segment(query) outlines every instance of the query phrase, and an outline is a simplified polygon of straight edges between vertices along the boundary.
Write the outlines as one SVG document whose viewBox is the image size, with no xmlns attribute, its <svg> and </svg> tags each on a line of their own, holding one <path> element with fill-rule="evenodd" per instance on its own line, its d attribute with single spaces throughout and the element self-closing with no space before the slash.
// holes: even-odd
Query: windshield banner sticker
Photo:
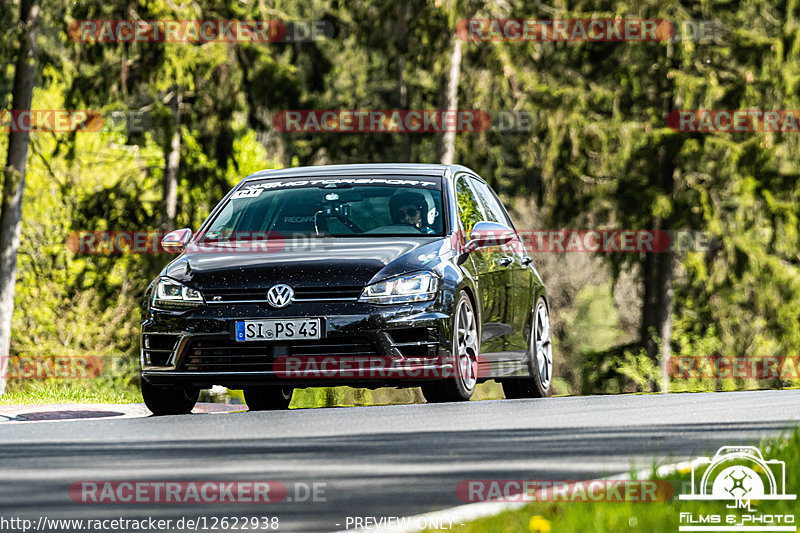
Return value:
<svg viewBox="0 0 800 533">
<path fill-rule="evenodd" d="M 232 195 L 232 199 L 256 197 L 260 195 L 263 190 L 284 188 L 334 186 L 341 185 L 376 185 L 399 186 L 430 188 L 434 189 L 438 187 L 438 182 L 415 179 L 360 178 L 337 178 L 333 179 L 308 179 L 285 181 L 272 181 L 253 185 L 249 185 L 237 191 Z"/>
</svg>

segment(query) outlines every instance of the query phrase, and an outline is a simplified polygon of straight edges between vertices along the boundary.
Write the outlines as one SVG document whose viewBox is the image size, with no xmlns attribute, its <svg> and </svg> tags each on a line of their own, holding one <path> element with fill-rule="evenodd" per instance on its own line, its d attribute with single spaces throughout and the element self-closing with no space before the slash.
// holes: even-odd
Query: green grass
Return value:
<svg viewBox="0 0 800 533">
<path fill-rule="evenodd" d="M 136 403 L 143 402 L 138 388 L 120 380 L 116 383 L 106 380 L 96 380 L 77 382 L 66 382 L 53 380 L 32 384 L 17 385 L 12 383 L 7 390 L 0 398 L 0 405 L 32 405 L 55 404 L 88 403 Z"/>
<path fill-rule="evenodd" d="M 309 388 L 296 390 L 290 408 L 342 407 L 376 405 L 390 405 L 424 403 L 424 398 L 419 388 L 380 388 L 373 390 L 343 386 L 331 388 Z M 503 395 L 501 385 L 491 381 L 477 385 L 472 400 L 502 399 Z"/>
<path fill-rule="evenodd" d="M 517 510 L 482 519 L 460 526 L 454 526 L 453 531 L 460 533 L 541 533 L 580 532 L 612 533 L 627 532 L 658 533 L 677 533 L 680 525 L 679 518 L 681 512 L 724 515 L 731 514 L 742 514 L 732 509 L 726 509 L 726 502 L 706 502 L 684 501 L 677 499 L 685 483 L 690 481 L 689 470 L 664 477 L 675 489 L 674 496 L 666 502 L 641 503 L 534 503 Z M 759 447 L 765 460 L 776 459 L 786 462 L 786 494 L 800 494 L 800 428 L 788 436 L 763 442 Z M 792 515 L 800 515 L 800 500 L 778 501 L 764 500 L 750 502 L 756 513 Z M 712 457 L 716 450 L 708 450 L 708 456 Z M 800 516 L 795 516 L 795 520 L 800 520 Z M 649 479 L 658 479 L 655 475 Z"/>
<path fill-rule="evenodd" d="M 138 387 L 121 378 L 114 380 L 106 378 L 76 382 L 68 382 L 52 380 L 33 383 L 10 383 L 6 393 L 0 397 L 0 405 L 31 405 L 85 403 L 141 403 L 142 399 Z M 350 406 L 421 403 L 425 401 L 418 388 L 401 389 L 387 388 L 372 390 L 345 387 L 333 388 L 309 388 L 296 390 L 291 407 L 298 408 L 341 407 Z M 499 384 L 488 382 L 478 386 L 475 395 L 475 400 L 502 398 L 502 390 Z M 244 398 L 241 391 L 228 390 L 225 396 L 214 401 L 228 401 L 235 399 L 244 404 Z"/>
</svg>

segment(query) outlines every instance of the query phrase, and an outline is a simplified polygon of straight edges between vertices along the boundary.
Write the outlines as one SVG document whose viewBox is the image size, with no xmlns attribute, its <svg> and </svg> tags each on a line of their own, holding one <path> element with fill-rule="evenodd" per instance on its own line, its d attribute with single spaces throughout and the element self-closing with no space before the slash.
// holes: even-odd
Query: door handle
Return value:
<svg viewBox="0 0 800 533">
<path fill-rule="evenodd" d="M 522 258 L 521 263 L 523 266 L 527 266 L 531 264 L 532 262 L 532 258 L 528 256 L 526 256 Z"/>
<path fill-rule="evenodd" d="M 508 257 L 503 257 L 499 259 L 497 261 L 499 265 L 506 267 L 510 266 L 513 262 L 513 257 L 510 257 L 506 256 Z"/>
</svg>

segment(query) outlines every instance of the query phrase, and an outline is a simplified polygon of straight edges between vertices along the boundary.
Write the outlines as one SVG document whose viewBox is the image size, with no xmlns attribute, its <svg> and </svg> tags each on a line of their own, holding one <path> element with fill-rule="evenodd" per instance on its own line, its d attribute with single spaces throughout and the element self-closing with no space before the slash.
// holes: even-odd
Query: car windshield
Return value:
<svg viewBox="0 0 800 533">
<path fill-rule="evenodd" d="M 340 237 L 363 236 L 443 236 L 442 193 L 441 179 L 434 177 L 405 177 L 359 177 L 272 179 L 248 183 L 232 195 L 205 231 L 202 240 L 246 239 L 248 234 L 272 235 L 284 238 L 296 236 L 323 236 Z"/>
</svg>

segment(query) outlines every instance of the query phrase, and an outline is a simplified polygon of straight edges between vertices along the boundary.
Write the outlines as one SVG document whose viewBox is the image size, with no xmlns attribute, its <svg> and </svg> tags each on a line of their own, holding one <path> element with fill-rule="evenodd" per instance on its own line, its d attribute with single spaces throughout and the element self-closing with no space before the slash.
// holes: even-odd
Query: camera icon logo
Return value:
<svg viewBox="0 0 800 533">
<path fill-rule="evenodd" d="M 691 494 L 679 494 L 679 500 L 795 500 L 797 495 L 785 493 L 785 462 L 776 459 L 765 460 L 758 448 L 751 446 L 722 446 L 713 458 L 701 457 L 692 461 L 691 486 Z"/>
</svg>

